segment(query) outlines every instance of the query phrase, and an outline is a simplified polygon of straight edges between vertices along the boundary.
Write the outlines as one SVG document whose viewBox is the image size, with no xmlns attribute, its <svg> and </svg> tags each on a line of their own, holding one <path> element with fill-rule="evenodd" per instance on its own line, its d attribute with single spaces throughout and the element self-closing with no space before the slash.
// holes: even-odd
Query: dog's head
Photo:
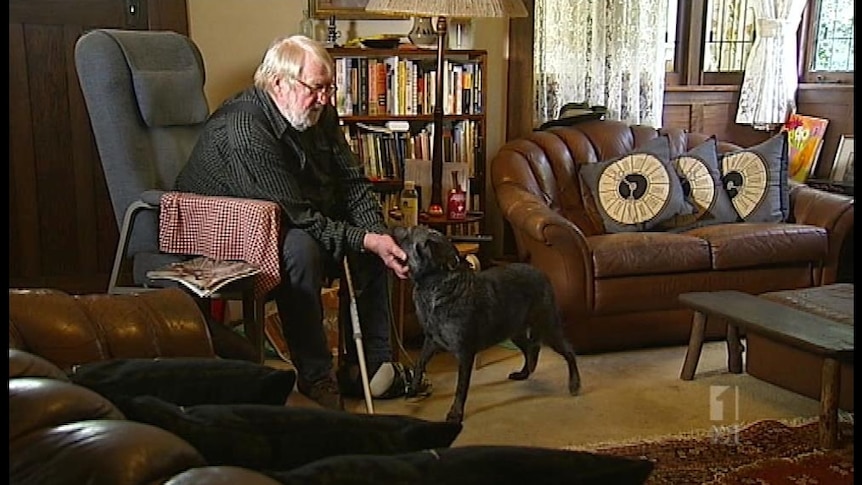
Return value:
<svg viewBox="0 0 862 485">
<path fill-rule="evenodd" d="M 395 240 L 407 255 L 407 262 L 412 280 L 416 280 L 431 274 L 453 271 L 462 266 L 462 259 L 457 249 L 447 236 L 438 231 L 422 225 L 406 228 L 398 226 L 393 229 L 393 236 Z"/>
</svg>

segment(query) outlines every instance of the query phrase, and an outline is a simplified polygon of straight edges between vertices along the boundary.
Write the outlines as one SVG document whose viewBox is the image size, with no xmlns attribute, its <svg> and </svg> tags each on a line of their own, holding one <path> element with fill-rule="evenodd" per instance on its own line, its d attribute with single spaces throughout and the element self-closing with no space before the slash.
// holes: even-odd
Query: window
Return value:
<svg viewBox="0 0 862 485">
<path fill-rule="evenodd" d="M 745 61 L 754 41 L 755 13 L 748 0 L 711 0 L 707 2 L 706 23 L 706 35 L 704 39 L 704 62 L 703 71 L 708 72 L 725 72 L 744 71 Z"/>
<path fill-rule="evenodd" d="M 689 84 L 740 84 L 747 56 L 755 39 L 755 16 L 751 0 L 668 0 L 665 58 L 668 84 L 676 84 L 687 78 Z M 853 83 L 855 49 L 854 7 L 853 0 L 809 0 L 798 34 L 800 41 L 802 82 L 840 82 Z"/>
<path fill-rule="evenodd" d="M 855 37 L 853 0 L 820 0 L 814 16 L 815 20 L 812 24 L 812 39 L 807 71 L 808 77 L 813 77 L 813 81 L 839 81 L 846 80 L 847 76 L 840 73 L 852 73 L 854 69 L 854 43 Z"/>
</svg>

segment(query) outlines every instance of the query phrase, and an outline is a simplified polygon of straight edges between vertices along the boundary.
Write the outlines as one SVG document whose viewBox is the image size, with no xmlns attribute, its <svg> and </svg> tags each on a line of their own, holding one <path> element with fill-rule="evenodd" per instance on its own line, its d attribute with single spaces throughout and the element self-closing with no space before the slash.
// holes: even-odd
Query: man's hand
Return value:
<svg viewBox="0 0 862 485">
<path fill-rule="evenodd" d="M 380 257 L 386 266 L 393 270 L 397 277 L 401 279 L 407 279 L 409 267 L 406 264 L 406 255 L 403 250 L 399 247 L 392 237 L 386 234 L 367 233 L 363 240 L 363 245 L 366 250 L 374 253 Z"/>
</svg>

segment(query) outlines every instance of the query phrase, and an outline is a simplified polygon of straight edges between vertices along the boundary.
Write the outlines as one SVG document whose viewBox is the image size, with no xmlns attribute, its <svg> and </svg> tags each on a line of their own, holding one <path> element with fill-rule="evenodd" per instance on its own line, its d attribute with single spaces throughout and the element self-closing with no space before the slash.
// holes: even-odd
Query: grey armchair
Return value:
<svg viewBox="0 0 862 485">
<path fill-rule="evenodd" d="M 109 294 L 140 292 L 167 284 L 163 281 L 149 280 L 146 271 L 193 256 L 161 252 L 159 248 L 159 206 L 162 195 L 173 188 L 175 178 L 185 163 L 209 114 L 209 108 L 204 94 L 205 70 L 201 54 L 195 44 L 186 36 L 171 31 L 145 31 L 98 29 L 84 33 L 74 46 L 76 67 L 119 230 L 119 237 L 108 287 Z M 253 280 L 237 282 L 212 297 L 243 300 L 244 331 L 258 353 L 258 360 L 263 360 L 263 341 L 264 297 L 255 296 Z M 132 281 L 121 281 L 123 265 L 131 263 Z M 199 300 L 202 309 L 207 310 L 206 301 Z"/>
</svg>

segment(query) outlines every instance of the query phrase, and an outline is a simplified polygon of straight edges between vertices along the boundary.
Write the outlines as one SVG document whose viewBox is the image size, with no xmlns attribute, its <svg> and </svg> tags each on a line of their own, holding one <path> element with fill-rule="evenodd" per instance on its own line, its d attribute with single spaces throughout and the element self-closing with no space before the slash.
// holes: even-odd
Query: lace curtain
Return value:
<svg viewBox="0 0 862 485">
<path fill-rule="evenodd" d="M 535 98 L 534 127 L 557 117 L 560 107 L 567 102 L 586 102 L 592 105 L 602 105 L 608 108 L 607 118 L 661 127 L 662 119 L 665 67 L 664 55 L 667 0 L 535 0 L 535 29 L 534 60 Z"/>
<path fill-rule="evenodd" d="M 746 63 L 736 120 L 740 124 L 751 124 L 755 129 L 770 130 L 785 122 L 789 114 L 795 110 L 795 97 L 798 84 L 797 71 L 796 34 L 807 0 L 751 0 L 756 17 L 755 30 L 755 39 Z"/>
</svg>

